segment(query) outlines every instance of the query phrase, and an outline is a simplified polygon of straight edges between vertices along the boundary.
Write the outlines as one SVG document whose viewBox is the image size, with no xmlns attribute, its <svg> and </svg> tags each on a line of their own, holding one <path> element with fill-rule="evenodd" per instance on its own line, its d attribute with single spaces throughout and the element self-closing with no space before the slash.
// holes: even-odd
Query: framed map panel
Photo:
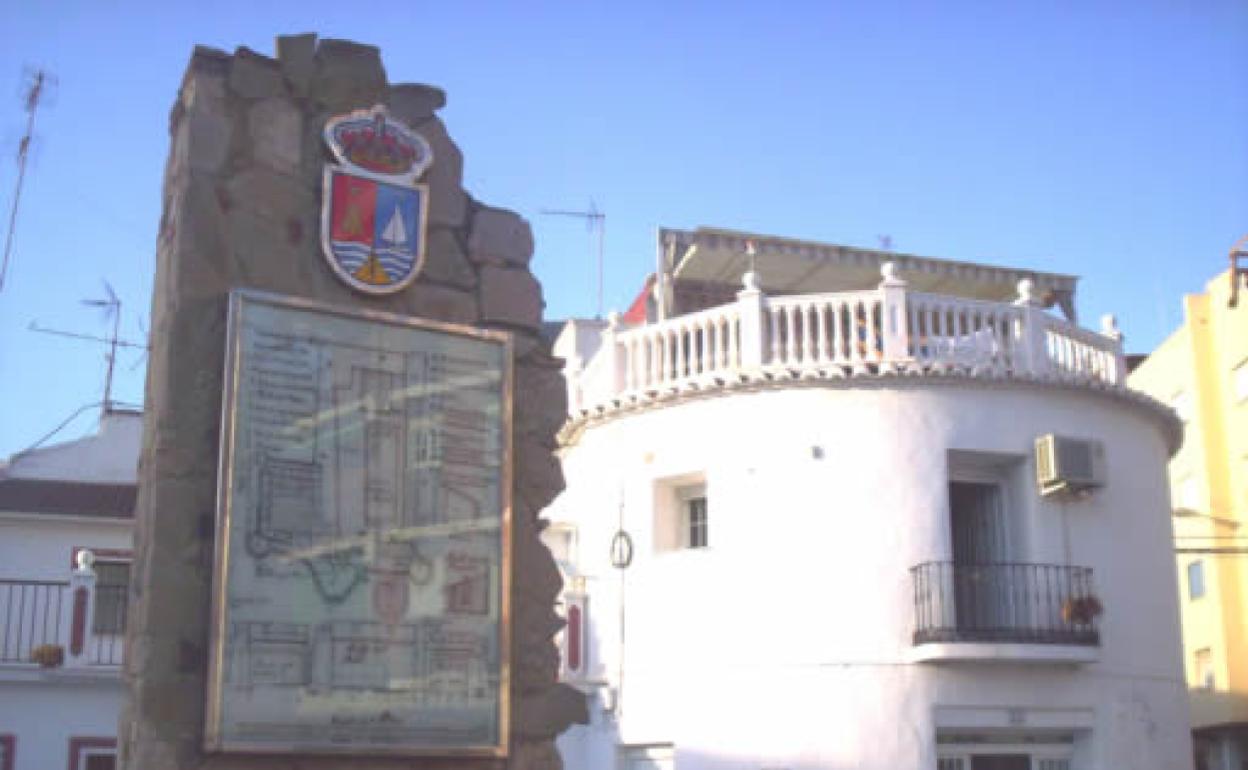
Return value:
<svg viewBox="0 0 1248 770">
<path fill-rule="evenodd" d="M 255 292 L 235 291 L 230 296 L 219 477 L 209 683 L 204 744 L 209 752 L 503 756 L 507 745 L 509 661 L 511 342 L 507 334 L 370 312 L 351 311 Z"/>
</svg>

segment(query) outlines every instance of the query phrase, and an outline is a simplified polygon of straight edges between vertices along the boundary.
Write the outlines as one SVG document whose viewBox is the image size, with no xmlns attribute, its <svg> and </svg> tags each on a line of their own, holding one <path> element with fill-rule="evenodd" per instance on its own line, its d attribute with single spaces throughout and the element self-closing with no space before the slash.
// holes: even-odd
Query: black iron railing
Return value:
<svg viewBox="0 0 1248 770">
<path fill-rule="evenodd" d="M 967 565 L 948 562 L 929 562 L 911 568 L 916 616 L 914 635 L 914 644 L 938 642 L 998 642 L 1091 645 L 1099 644 L 1097 621 L 1103 607 L 1093 591 L 1091 568 L 1041 564 L 999 563 Z"/>
<path fill-rule="evenodd" d="M 67 600 L 67 583 L 61 582 L 0 579 L 0 663 L 30 663 L 32 649 L 44 644 L 63 644 L 62 614 L 63 602 Z"/>
</svg>

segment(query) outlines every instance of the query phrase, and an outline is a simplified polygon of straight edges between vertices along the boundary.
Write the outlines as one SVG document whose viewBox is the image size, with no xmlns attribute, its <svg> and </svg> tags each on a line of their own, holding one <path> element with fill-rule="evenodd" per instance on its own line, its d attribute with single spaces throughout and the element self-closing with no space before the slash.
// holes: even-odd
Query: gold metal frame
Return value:
<svg viewBox="0 0 1248 770">
<path fill-rule="evenodd" d="M 206 752 L 230 752 L 273 755 L 483 757 L 507 757 L 511 714 L 511 640 L 512 534 L 514 342 L 510 333 L 365 309 L 347 309 L 310 300 L 257 291 L 236 289 L 229 293 L 218 467 L 214 562 L 212 585 L 209 658 L 203 747 Z M 472 338 L 502 345 L 503 359 L 501 405 L 502 433 L 500 495 L 499 661 L 498 740 L 496 744 L 455 746 L 397 745 L 326 747 L 307 748 L 293 743 L 278 747 L 226 740 L 221 736 L 226 617 L 226 599 L 232 519 L 232 476 L 237 413 L 238 380 L 241 375 L 241 318 L 245 304 L 259 304 Z"/>
</svg>

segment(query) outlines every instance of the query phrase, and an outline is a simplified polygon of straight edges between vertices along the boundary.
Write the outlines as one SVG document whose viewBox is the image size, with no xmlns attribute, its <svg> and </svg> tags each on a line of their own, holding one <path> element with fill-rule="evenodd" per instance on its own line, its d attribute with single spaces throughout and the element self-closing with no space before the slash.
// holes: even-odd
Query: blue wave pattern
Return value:
<svg viewBox="0 0 1248 770">
<path fill-rule="evenodd" d="M 365 264 L 371 252 L 376 256 L 377 260 L 391 281 L 396 282 L 406 278 L 412 271 L 418 255 L 417 250 L 420 243 L 419 213 L 422 209 L 421 190 L 376 182 L 373 242 L 372 247 L 357 241 L 331 240 L 331 250 L 339 263 L 348 273 L 354 273 Z M 384 232 L 397 214 L 405 239 L 399 243 L 391 243 L 383 238 Z"/>
</svg>

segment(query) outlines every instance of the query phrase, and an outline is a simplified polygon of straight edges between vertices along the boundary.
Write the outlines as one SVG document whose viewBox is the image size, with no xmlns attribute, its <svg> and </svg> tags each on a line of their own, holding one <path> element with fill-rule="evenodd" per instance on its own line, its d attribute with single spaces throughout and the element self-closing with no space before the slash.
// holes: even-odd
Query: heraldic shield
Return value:
<svg viewBox="0 0 1248 770">
<path fill-rule="evenodd" d="M 322 248 L 333 270 L 345 283 L 360 291 L 375 294 L 389 294 L 404 288 L 421 272 L 425 254 L 425 228 L 428 206 L 428 187 L 414 182 L 431 162 L 431 153 L 425 140 L 388 116 L 383 106 L 331 119 L 325 128 L 325 139 L 343 165 L 325 167 L 322 219 Z"/>
</svg>

